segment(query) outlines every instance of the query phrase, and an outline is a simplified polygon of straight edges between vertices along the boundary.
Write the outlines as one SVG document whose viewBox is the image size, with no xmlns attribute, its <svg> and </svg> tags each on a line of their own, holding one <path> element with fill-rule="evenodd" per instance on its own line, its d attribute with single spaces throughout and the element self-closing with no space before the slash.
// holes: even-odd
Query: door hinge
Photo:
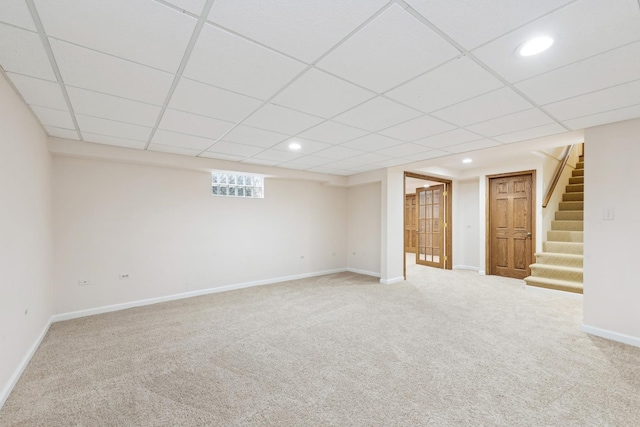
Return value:
<svg viewBox="0 0 640 427">
<path fill-rule="evenodd" d="M 448 191 L 444 191 L 443 194 L 443 196 L 447 196 L 448 195 Z"/>
<path fill-rule="evenodd" d="M 448 257 L 446 256 L 444 256 L 444 261 L 447 261 L 448 259 Z"/>
<path fill-rule="evenodd" d="M 444 224 L 444 228 L 447 228 L 447 224 L 446 221 Z"/>
</svg>

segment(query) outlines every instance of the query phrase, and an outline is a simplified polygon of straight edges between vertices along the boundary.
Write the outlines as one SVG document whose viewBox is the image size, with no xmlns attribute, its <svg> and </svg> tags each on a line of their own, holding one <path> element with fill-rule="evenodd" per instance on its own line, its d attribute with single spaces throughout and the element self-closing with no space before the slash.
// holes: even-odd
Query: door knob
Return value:
<svg viewBox="0 0 640 427">
<path fill-rule="evenodd" d="M 530 233 L 529 231 L 526 236 L 527 237 L 531 237 L 532 235 L 531 231 Z"/>
</svg>

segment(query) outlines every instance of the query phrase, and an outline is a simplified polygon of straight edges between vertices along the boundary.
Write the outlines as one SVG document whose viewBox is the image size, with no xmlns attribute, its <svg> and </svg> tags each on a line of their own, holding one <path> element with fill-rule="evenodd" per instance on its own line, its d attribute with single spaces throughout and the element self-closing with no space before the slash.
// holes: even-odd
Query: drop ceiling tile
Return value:
<svg viewBox="0 0 640 427">
<path fill-rule="evenodd" d="M 411 119 L 421 115 L 421 113 L 390 100 L 380 97 L 378 97 L 361 105 L 334 118 L 335 121 L 374 132 Z"/>
<path fill-rule="evenodd" d="M 146 143 L 142 141 L 136 141 L 124 138 L 120 138 L 116 137 L 90 133 L 84 131 L 82 134 L 85 141 L 99 144 L 116 146 L 120 147 L 136 149 L 144 149 Z"/>
<path fill-rule="evenodd" d="M 494 91 L 432 113 L 432 115 L 460 126 L 466 126 L 524 110 L 532 108 L 530 103 L 511 89 L 506 87 Z"/>
<path fill-rule="evenodd" d="M 273 161 L 281 163 L 293 160 L 297 158 L 302 157 L 302 154 L 271 149 L 267 149 L 250 158 L 255 159 Z"/>
<path fill-rule="evenodd" d="M 246 158 L 242 156 L 231 155 L 211 152 L 204 152 L 199 155 L 199 157 L 213 158 L 214 159 L 230 161 L 241 161 Z"/>
<path fill-rule="evenodd" d="M 564 5 L 574 0 L 484 0 L 480 2 L 468 1 L 457 2 L 441 1 L 407 0 L 407 3 L 441 30 L 463 46 L 469 49 L 478 46 L 527 23 Z"/>
<path fill-rule="evenodd" d="M 620 121 L 632 119 L 640 117 L 640 104 L 619 109 L 582 117 L 562 122 L 570 128 L 576 130 Z"/>
<path fill-rule="evenodd" d="M 42 125 L 50 126 L 69 129 L 75 129 L 75 127 L 70 114 L 68 111 L 59 110 L 37 106 L 31 106 L 32 110 L 36 115 Z"/>
<path fill-rule="evenodd" d="M 215 143 L 216 139 L 211 139 L 179 133 L 158 129 L 155 133 L 152 139 L 152 143 L 167 146 L 178 147 L 193 150 L 197 150 L 200 152 L 207 149 Z"/>
<path fill-rule="evenodd" d="M 300 112 L 272 104 L 266 104 L 244 121 L 243 124 L 271 131 L 294 135 L 323 121 L 323 119 Z"/>
<path fill-rule="evenodd" d="M 511 82 L 517 82 L 609 50 L 640 39 L 640 17 L 637 0 L 612 0 L 604 2 L 600 0 L 580 0 L 517 30 L 474 51 L 474 55 Z M 530 57 L 525 57 L 515 54 L 516 50 L 529 39 L 538 34 L 550 35 L 556 41 L 546 52 Z"/>
<path fill-rule="evenodd" d="M 361 155 L 365 152 L 341 146 L 334 146 L 315 153 L 316 156 L 336 160 L 341 160 Z"/>
<path fill-rule="evenodd" d="M 486 139 L 482 139 L 484 140 L 479 140 L 460 144 L 446 147 L 442 150 L 452 153 L 460 153 L 482 149 L 502 145 L 498 142 Z"/>
<path fill-rule="evenodd" d="M 67 41 L 166 71 L 176 73 L 196 24 L 197 20 L 187 15 L 167 7 L 157 2 L 145 0 L 57 0 L 34 0 L 45 30 L 48 36 Z"/>
<path fill-rule="evenodd" d="M 82 134 L 88 133 L 127 139 L 138 141 L 147 141 L 151 132 L 151 127 L 147 127 L 131 124 L 110 120 L 84 115 L 80 114 L 76 114 L 76 118 Z"/>
<path fill-rule="evenodd" d="M 169 108 L 197 114 L 228 121 L 235 122 L 239 122 L 263 104 L 263 101 L 235 93 L 191 80 L 182 78 L 178 84 L 169 104 Z"/>
<path fill-rule="evenodd" d="M 405 163 L 408 160 L 414 162 L 424 161 L 429 159 L 441 157 L 451 155 L 451 153 L 446 151 L 435 149 L 437 150 L 431 150 L 413 155 L 405 156 L 404 159 Z"/>
<path fill-rule="evenodd" d="M 233 0 L 217 0 L 214 4 L 209 16 L 209 20 L 227 28 L 301 60 L 310 63 L 332 47 L 364 22 L 387 2 L 386 0 L 354 0 L 347 2 L 328 2 L 311 0 L 288 2 L 285 8 L 283 2 L 267 2 L 256 0 L 238 2 Z"/>
<path fill-rule="evenodd" d="M 429 150 L 427 147 L 421 145 L 410 143 L 405 143 L 400 145 L 384 149 L 377 152 L 379 154 L 395 157 L 401 157 L 410 156 L 425 152 Z"/>
<path fill-rule="evenodd" d="M 350 161 L 361 164 L 378 164 L 392 158 L 391 156 L 379 154 L 380 153 L 368 153 L 364 154 L 349 158 Z"/>
<path fill-rule="evenodd" d="M 376 151 L 395 146 L 400 145 L 404 142 L 378 134 L 370 134 L 360 138 L 341 144 L 341 146 L 360 150 L 370 152 Z"/>
<path fill-rule="evenodd" d="M 175 132 L 197 136 L 210 139 L 218 139 L 231 129 L 234 125 L 233 123 L 202 116 L 192 114 L 170 109 L 167 109 L 159 125 L 159 129 L 167 130 Z"/>
<path fill-rule="evenodd" d="M 252 156 L 264 150 L 263 148 L 253 146 L 230 142 L 220 141 L 208 149 L 209 152 L 223 154 L 238 156 L 244 158 Z"/>
<path fill-rule="evenodd" d="M 330 159 L 311 155 L 307 155 L 297 159 L 284 163 L 280 166 L 285 167 L 289 167 L 299 169 L 306 169 L 319 166 L 325 165 L 333 161 Z"/>
<path fill-rule="evenodd" d="M 68 107 L 59 84 L 50 81 L 38 79 L 17 74 L 7 73 L 7 75 L 16 87 L 26 102 L 31 105 L 36 105 L 61 110 L 67 110 Z"/>
<path fill-rule="evenodd" d="M 183 155 L 190 156 L 197 156 L 202 150 L 191 149 L 182 147 L 174 146 L 168 146 L 160 144 L 150 144 L 148 148 L 149 151 L 163 152 L 166 153 Z"/>
<path fill-rule="evenodd" d="M 282 162 L 275 160 L 270 160 L 254 158 L 252 158 L 254 157 L 243 160 L 242 159 L 242 163 L 246 163 L 259 165 L 266 166 L 273 166 L 277 165 Z"/>
<path fill-rule="evenodd" d="M 401 165 L 409 163 L 409 159 L 399 158 L 396 158 L 388 160 L 378 163 L 378 166 L 385 167 L 392 167 Z"/>
<path fill-rule="evenodd" d="M 207 0 L 166 0 L 167 2 L 197 15 L 201 15 L 205 4 Z"/>
<path fill-rule="evenodd" d="M 534 108 L 528 110 L 490 120 L 466 127 L 467 129 L 487 137 L 509 133 L 531 128 L 547 124 L 554 122 L 550 117 L 538 109 Z"/>
<path fill-rule="evenodd" d="M 536 138 L 567 132 L 565 128 L 559 124 L 555 123 L 546 125 L 502 135 L 492 138 L 504 143 L 508 143 L 526 140 Z"/>
<path fill-rule="evenodd" d="M 52 69 L 45 50 L 38 34 L 0 23 L 0 63 L 5 71 L 11 72 L 53 81 L 57 81 Z"/>
<path fill-rule="evenodd" d="M 154 126 L 161 110 L 161 107 L 140 102 L 77 88 L 73 87 L 67 87 L 67 91 L 69 96 L 75 113 L 99 117 L 102 118 L 150 127 Z"/>
<path fill-rule="evenodd" d="M 78 140 L 79 136 L 75 130 L 61 128 L 49 126 L 44 126 L 45 129 L 50 136 L 69 139 Z"/>
<path fill-rule="evenodd" d="M 545 105 L 543 108 L 559 120 L 566 120 L 599 113 L 634 105 L 639 103 L 640 99 L 640 79 L 636 81 L 616 86 L 554 103 Z"/>
<path fill-rule="evenodd" d="M 343 170 L 351 170 L 351 169 L 363 166 L 363 164 L 356 162 L 355 162 L 351 159 L 347 160 L 342 160 L 326 164 L 324 167 L 332 169 Z"/>
<path fill-rule="evenodd" d="M 320 142 L 305 139 L 297 137 L 292 138 L 287 140 L 272 147 L 273 149 L 277 149 L 285 151 L 289 151 L 301 154 L 305 156 L 327 148 L 332 147 L 332 145 Z M 294 151 L 289 149 L 288 145 L 293 142 L 299 143 L 302 147 L 300 149 Z"/>
<path fill-rule="evenodd" d="M 310 172 L 326 174 L 339 175 L 351 175 L 355 173 L 352 173 L 354 172 L 337 169 L 330 168 L 322 166 L 318 167 L 315 167 L 307 170 Z"/>
<path fill-rule="evenodd" d="M 396 4 L 393 5 L 317 63 L 319 67 L 379 93 L 386 91 L 458 55 L 459 51 Z"/>
<path fill-rule="evenodd" d="M 314 167 L 304 164 L 294 163 L 290 162 L 286 162 L 278 165 L 278 167 L 282 168 L 298 170 L 306 170 L 312 167 Z"/>
<path fill-rule="evenodd" d="M 337 78 L 319 70 L 311 68 L 272 100 L 274 104 L 283 106 L 326 118 L 334 116 L 369 99 L 373 98 L 375 94 L 371 92 Z"/>
<path fill-rule="evenodd" d="M 224 141 L 234 142 L 266 148 L 270 147 L 288 138 L 287 134 L 283 134 L 269 131 L 255 128 L 248 126 L 240 125 L 224 136 Z"/>
<path fill-rule="evenodd" d="M 236 92 L 266 100 L 306 68 L 304 64 L 210 25 L 205 24 L 191 55 L 183 75 L 196 80 Z"/>
<path fill-rule="evenodd" d="M 0 3 L 0 21 L 30 30 L 37 31 L 26 3 L 24 0 L 3 0 Z"/>
<path fill-rule="evenodd" d="M 162 105 L 173 82 L 173 75 L 154 69 L 60 41 L 49 39 L 65 84 L 157 105 Z"/>
<path fill-rule="evenodd" d="M 331 144 L 339 144 L 367 134 L 369 132 L 332 121 L 326 121 L 300 134 L 301 137 L 319 141 Z"/>
<path fill-rule="evenodd" d="M 476 134 L 463 129 L 458 129 L 415 141 L 413 142 L 417 144 L 436 149 L 471 141 L 481 139 L 483 138 L 477 134 Z"/>
<path fill-rule="evenodd" d="M 613 86 L 637 80 L 640 75 L 640 41 L 561 68 L 516 84 L 516 87 L 522 91 L 533 100 L 539 104 L 547 104 Z"/>
<path fill-rule="evenodd" d="M 471 98 L 502 87 L 503 83 L 466 56 L 462 56 L 447 63 L 405 84 L 386 93 L 388 97 L 425 112 L 430 112 Z"/>
<path fill-rule="evenodd" d="M 421 117 L 408 121 L 381 131 L 379 133 L 387 136 L 409 142 L 422 138 L 441 133 L 455 128 L 455 126 L 432 117 L 426 115 Z"/>
<path fill-rule="evenodd" d="M 350 169 L 354 172 L 359 173 L 380 169 L 383 167 L 379 165 L 375 165 L 371 164 L 373 165 L 363 165 Z"/>
</svg>

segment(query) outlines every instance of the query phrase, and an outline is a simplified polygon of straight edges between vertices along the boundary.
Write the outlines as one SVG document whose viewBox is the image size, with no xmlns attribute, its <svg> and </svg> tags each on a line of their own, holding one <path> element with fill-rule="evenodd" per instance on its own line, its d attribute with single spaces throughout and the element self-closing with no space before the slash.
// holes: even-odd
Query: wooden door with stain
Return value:
<svg viewBox="0 0 640 427">
<path fill-rule="evenodd" d="M 404 238 L 405 246 L 405 252 L 411 253 L 415 253 L 417 248 L 417 221 L 416 198 L 416 194 L 405 194 L 405 222 L 404 220 L 405 227 L 405 234 Z"/>
<path fill-rule="evenodd" d="M 530 275 L 530 267 L 533 256 L 532 234 L 533 200 L 533 173 L 524 173 L 524 174 L 490 178 L 489 185 L 489 274 L 522 279 Z"/>
<path fill-rule="evenodd" d="M 421 188 L 416 191 L 417 198 L 418 218 L 418 246 L 416 254 L 416 263 L 433 267 L 444 268 L 445 259 L 444 242 L 444 220 L 445 216 L 444 207 L 444 185 L 438 185 L 425 188 Z"/>
</svg>

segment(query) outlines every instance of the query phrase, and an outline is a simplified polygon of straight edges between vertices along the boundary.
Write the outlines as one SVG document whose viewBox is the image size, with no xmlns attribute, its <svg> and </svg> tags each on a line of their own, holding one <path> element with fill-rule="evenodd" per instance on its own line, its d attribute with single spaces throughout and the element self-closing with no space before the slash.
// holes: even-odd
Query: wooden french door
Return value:
<svg viewBox="0 0 640 427">
<path fill-rule="evenodd" d="M 488 221 L 489 227 L 488 268 L 489 274 L 522 279 L 530 275 L 530 267 L 533 258 L 534 212 L 534 172 L 523 172 L 523 173 L 489 177 L 489 186 Z"/>
<path fill-rule="evenodd" d="M 406 194 L 405 197 L 405 237 L 404 241 L 405 243 L 405 252 L 415 253 L 417 248 L 417 217 L 416 194 Z"/>
<path fill-rule="evenodd" d="M 417 233 L 418 239 L 418 246 L 416 254 L 416 263 L 435 267 L 444 268 L 445 262 L 444 239 L 445 212 L 444 203 L 444 185 L 438 185 L 425 188 L 421 188 L 416 190 L 418 216 L 417 214 L 418 229 Z"/>
</svg>

